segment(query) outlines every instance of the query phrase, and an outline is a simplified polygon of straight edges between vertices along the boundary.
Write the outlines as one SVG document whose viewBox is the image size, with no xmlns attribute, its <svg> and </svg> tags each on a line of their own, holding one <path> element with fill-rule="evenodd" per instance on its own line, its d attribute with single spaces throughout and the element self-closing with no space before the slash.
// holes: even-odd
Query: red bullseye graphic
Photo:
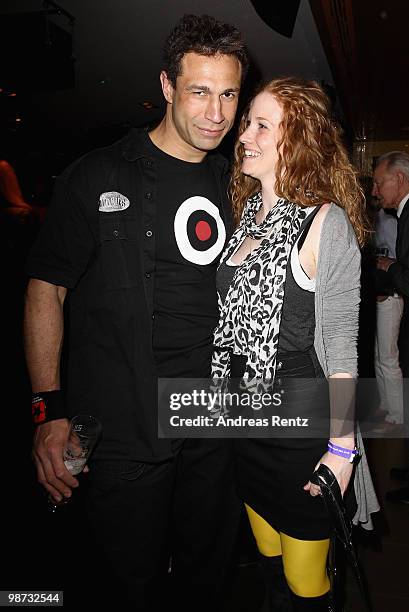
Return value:
<svg viewBox="0 0 409 612">
<path fill-rule="evenodd" d="M 184 201 L 179 207 L 175 215 L 174 224 L 175 239 L 181 255 L 186 260 L 192 263 L 203 266 L 211 264 L 220 254 L 225 243 L 226 235 L 225 227 L 218 208 L 207 198 L 200 196 L 192 196 Z"/>
<path fill-rule="evenodd" d="M 208 240 L 211 236 L 211 228 L 209 224 L 205 221 L 200 221 L 196 224 L 195 229 L 195 231 L 196 235 L 199 240 L 204 241 Z"/>
</svg>

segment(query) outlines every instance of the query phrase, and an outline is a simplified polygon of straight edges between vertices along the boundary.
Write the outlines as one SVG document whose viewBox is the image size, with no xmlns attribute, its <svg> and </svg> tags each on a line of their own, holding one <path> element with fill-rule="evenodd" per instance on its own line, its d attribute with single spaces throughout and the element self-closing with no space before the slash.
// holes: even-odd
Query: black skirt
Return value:
<svg viewBox="0 0 409 612">
<path fill-rule="evenodd" d="M 327 450 L 328 434 L 321 437 L 311 437 L 307 431 L 299 437 L 244 438 L 235 440 L 235 447 L 238 489 L 241 499 L 278 531 L 298 539 L 307 540 L 321 540 L 329 537 L 329 519 L 323 499 L 319 496 L 313 497 L 302 488 L 308 482 L 317 462 Z M 318 413 L 328 421 L 329 411 L 328 388 L 322 371 L 313 348 L 306 352 L 291 352 L 279 354 L 278 360 L 282 366 L 277 372 L 274 389 L 287 391 L 282 395 L 282 403 L 279 411 L 282 416 L 316 417 Z M 246 358 L 231 355 L 231 377 L 237 379 L 243 376 Z M 322 379 L 317 385 L 316 378 Z"/>
</svg>

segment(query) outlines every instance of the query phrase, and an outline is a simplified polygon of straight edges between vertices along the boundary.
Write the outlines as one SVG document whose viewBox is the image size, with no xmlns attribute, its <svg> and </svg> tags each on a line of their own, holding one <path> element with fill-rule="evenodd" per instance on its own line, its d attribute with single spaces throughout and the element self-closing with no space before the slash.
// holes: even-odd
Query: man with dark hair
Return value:
<svg viewBox="0 0 409 612">
<path fill-rule="evenodd" d="M 181 73 L 183 56 L 190 51 L 203 56 L 225 55 L 237 57 L 242 68 L 242 82 L 247 74 L 248 64 L 248 57 L 243 42 L 242 36 L 234 26 L 219 22 L 213 17 L 205 15 L 199 17 L 195 15 L 185 15 L 168 36 L 163 52 L 163 67 L 172 86 L 176 87 L 177 78 Z"/>
<path fill-rule="evenodd" d="M 215 278 L 216 267 L 230 224 L 226 162 L 213 152 L 233 125 L 242 78 L 248 64 L 244 45 L 239 31 L 210 17 L 186 15 L 169 36 L 165 49 L 165 66 L 159 78 L 167 104 L 165 117 L 153 131 L 134 130 L 116 144 L 90 153 L 70 166 L 57 181 L 53 203 L 29 261 L 25 322 L 26 355 L 33 389 L 33 414 L 36 425 L 33 454 L 39 481 L 57 503 L 69 497 L 79 481 L 68 472 L 62 459 L 70 417 L 79 413 L 95 415 L 102 421 L 103 437 L 93 456 L 86 485 L 85 506 L 91 529 L 99 542 L 109 575 L 116 578 L 115 605 L 132 605 L 134 610 L 157 610 L 160 581 L 166 574 L 171 554 L 171 577 L 176 589 L 179 609 L 216 609 L 231 562 L 239 515 L 234 485 L 230 440 L 159 440 L 157 433 L 157 377 L 209 378 L 213 331 L 218 318 Z M 69 312 L 67 366 L 60 376 L 65 306 Z"/>
</svg>

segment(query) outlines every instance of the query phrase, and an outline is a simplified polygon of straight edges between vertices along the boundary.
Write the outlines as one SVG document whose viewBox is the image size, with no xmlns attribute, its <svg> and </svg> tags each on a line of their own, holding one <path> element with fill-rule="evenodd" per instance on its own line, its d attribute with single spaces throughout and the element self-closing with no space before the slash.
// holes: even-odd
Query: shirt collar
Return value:
<svg viewBox="0 0 409 612">
<path fill-rule="evenodd" d="M 143 128 L 135 128 L 131 129 L 129 133 L 123 138 L 121 143 L 122 153 L 123 157 L 128 161 L 132 162 L 142 157 L 147 156 L 146 147 L 146 142 L 144 133 L 147 134 L 149 127 Z"/>
<path fill-rule="evenodd" d="M 147 126 L 143 128 L 134 128 L 121 140 L 122 156 L 128 161 L 132 162 L 142 157 L 149 157 L 150 155 L 146 145 L 149 131 L 154 128 L 151 126 Z M 207 156 L 211 164 L 217 166 L 224 172 L 228 172 L 228 162 L 221 154 L 211 151 Z"/>
<path fill-rule="evenodd" d="M 409 198 L 409 193 L 407 193 L 401 200 L 397 209 L 397 216 L 399 219 L 401 215 L 405 206 Z"/>
</svg>

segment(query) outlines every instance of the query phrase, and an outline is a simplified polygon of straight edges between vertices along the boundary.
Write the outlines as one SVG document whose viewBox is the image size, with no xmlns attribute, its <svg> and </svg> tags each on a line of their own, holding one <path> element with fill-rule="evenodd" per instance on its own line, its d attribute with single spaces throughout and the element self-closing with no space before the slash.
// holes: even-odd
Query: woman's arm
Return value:
<svg viewBox="0 0 409 612">
<path fill-rule="evenodd" d="M 330 231 L 330 235 L 326 234 L 320 256 L 326 259 L 328 273 L 323 291 L 323 316 L 322 325 L 325 351 L 327 358 L 329 377 L 330 415 L 330 443 L 348 450 L 353 450 L 355 446 L 355 382 L 357 358 L 357 343 L 360 291 L 360 251 L 347 218 L 342 214 L 337 214 L 330 224 L 336 223 L 333 229 L 324 227 L 324 231 Z M 347 487 L 352 473 L 352 464 L 345 458 L 327 451 L 316 466 L 323 462 L 335 473 L 343 494 Z M 317 265 L 323 219 L 322 218 L 317 241 L 317 232 L 312 235 L 313 242 L 311 249 Z M 318 486 L 307 483 L 304 488 L 313 495 L 317 495 L 320 491 Z"/>
</svg>

